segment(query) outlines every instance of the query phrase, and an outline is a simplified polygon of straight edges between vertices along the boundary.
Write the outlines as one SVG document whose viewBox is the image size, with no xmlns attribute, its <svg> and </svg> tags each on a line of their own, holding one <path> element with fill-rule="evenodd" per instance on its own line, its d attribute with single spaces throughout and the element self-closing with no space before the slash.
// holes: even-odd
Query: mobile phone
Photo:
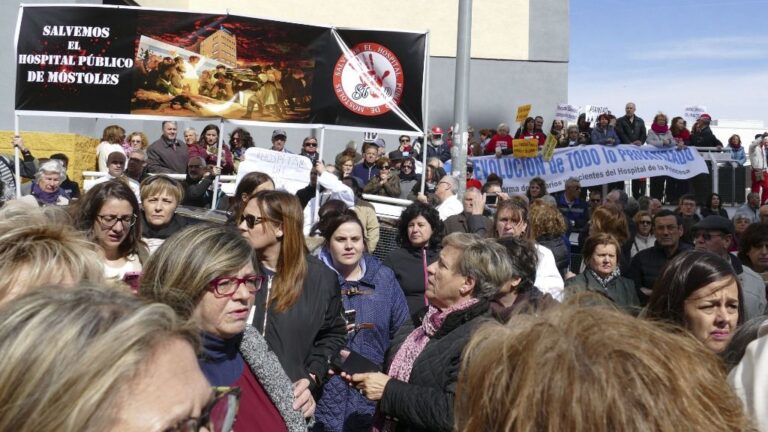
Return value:
<svg viewBox="0 0 768 432">
<path fill-rule="evenodd" d="M 138 293 L 139 286 L 141 273 L 139 272 L 128 272 L 124 274 L 122 281 L 127 285 L 128 285 L 131 290 L 134 294 Z"/>
<path fill-rule="evenodd" d="M 498 195 L 494 193 L 488 193 L 487 195 L 486 193 L 485 204 L 488 205 L 496 205 L 498 200 Z"/>
<path fill-rule="evenodd" d="M 349 310 L 345 310 L 344 315 L 347 324 L 354 324 L 356 319 L 356 311 L 355 309 L 351 309 Z"/>
<path fill-rule="evenodd" d="M 349 353 L 346 357 L 339 353 L 331 360 L 331 369 L 337 373 L 344 372 L 348 374 L 364 373 L 371 372 L 376 372 L 380 371 L 380 367 L 375 363 L 357 352 L 349 350 Z"/>
</svg>

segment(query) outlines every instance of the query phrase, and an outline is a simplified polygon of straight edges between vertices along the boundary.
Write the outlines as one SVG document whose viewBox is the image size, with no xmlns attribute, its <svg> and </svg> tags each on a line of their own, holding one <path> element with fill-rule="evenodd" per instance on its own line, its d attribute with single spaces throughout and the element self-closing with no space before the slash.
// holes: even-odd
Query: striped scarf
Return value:
<svg viewBox="0 0 768 432">
<path fill-rule="evenodd" d="M 15 198 L 16 184 L 13 166 L 10 160 L 4 156 L 0 154 L 0 180 L 3 184 L 2 193 L 0 197 L 3 201 L 8 201 Z"/>
</svg>

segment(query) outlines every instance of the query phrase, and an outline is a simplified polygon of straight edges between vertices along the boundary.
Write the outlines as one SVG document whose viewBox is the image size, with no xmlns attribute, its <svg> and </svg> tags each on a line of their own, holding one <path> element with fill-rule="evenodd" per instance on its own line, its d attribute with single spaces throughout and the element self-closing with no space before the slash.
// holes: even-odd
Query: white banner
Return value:
<svg viewBox="0 0 768 432">
<path fill-rule="evenodd" d="M 311 161 L 307 157 L 299 155 L 275 151 L 267 149 L 253 147 L 246 150 L 244 159 L 239 165 L 236 183 L 237 185 L 247 173 L 256 171 L 268 174 L 274 181 L 277 189 L 283 189 L 291 193 L 295 193 L 309 184 L 312 165 Z"/>
<path fill-rule="evenodd" d="M 499 158 L 492 156 L 473 157 L 474 168 L 473 177 L 484 183 L 489 174 L 495 173 L 503 179 L 503 190 L 508 193 L 525 193 L 532 178 L 538 176 L 545 180 L 548 193 L 564 190 L 565 181 L 572 176 L 579 179 L 582 187 L 597 186 L 613 182 L 646 177 L 669 176 L 679 179 L 687 179 L 699 174 L 708 173 L 705 161 L 695 149 L 687 148 L 683 150 L 671 149 L 661 149 L 647 145 L 639 147 L 632 145 L 605 146 L 599 145 L 586 145 L 573 148 L 557 149 L 550 161 L 544 161 L 541 155 L 535 158 L 517 159 L 510 156 Z M 446 163 L 446 171 L 450 173 L 450 165 Z"/>
<path fill-rule="evenodd" d="M 565 103 L 557 104 L 555 119 L 563 120 L 565 122 L 571 122 L 575 123 L 577 121 L 579 113 L 579 107 Z"/>
<path fill-rule="evenodd" d="M 684 116 L 683 114 L 684 119 L 691 121 L 689 122 L 694 122 L 703 114 L 707 112 L 706 106 L 694 105 L 686 106 L 684 110 Z"/>
<path fill-rule="evenodd" d="M 600 115 L 600 114 L 609 112 L 609 108 L 604 106 L 585 105 L 583 112 L 586 114 L 586 121 L 589 122 L 591 127 L 595 127 L 597 119 Z"/>
</svg>

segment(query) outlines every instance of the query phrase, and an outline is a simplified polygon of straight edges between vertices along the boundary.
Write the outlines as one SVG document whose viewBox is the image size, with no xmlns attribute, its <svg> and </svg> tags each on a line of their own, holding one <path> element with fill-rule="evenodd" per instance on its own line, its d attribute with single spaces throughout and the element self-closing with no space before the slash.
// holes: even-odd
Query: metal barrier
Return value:
<svg viewBox="0 0 768 432">
<path fill-rule="evenodd" d="M 235 189 L 235 182 L 238 176 L 234 175 L 220 175 L 218 177 L 221 191 L 230 197 L 234 195 Z M 83 184 L 83 188 L 84 192 L 89 190 L 94 184 L 95 180 L 107 176 L 108 173 L 97 171 L 83 171 L 82 174 L 84 179 Z M 182 181 L 186 179 L 186 174 L 162 174 L 177 180 Z"/>
</svg>

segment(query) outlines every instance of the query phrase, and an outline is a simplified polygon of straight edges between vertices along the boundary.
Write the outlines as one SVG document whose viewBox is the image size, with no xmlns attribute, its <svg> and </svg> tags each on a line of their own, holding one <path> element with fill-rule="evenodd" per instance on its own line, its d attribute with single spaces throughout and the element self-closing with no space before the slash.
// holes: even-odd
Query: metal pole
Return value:
<svg viewBox="0 0 768 432">
<path fill-rule="evenodd" d="M 467 174 L 466 169 L 468 138 L 468 115 L 469 95 L 471 48 L 472 0 L 459 0 L 456 64 L 456 70 L 454 96 L 454 123 L 453 134 L 455 151 L 452 157 L 452 172 L 458 174 L 459 186 L 458 198 L 462 201 L 466 186 Z"/>
<path fill-rule="evenodd" d="M 428 140 L 430 129 L 428 121 L 429 113 L 429 90 L 430 40 L 430 33 L 427 31 L 425 46 L 425 58 L 426 56 L 424 75 L 424 90 L 422 94 L 424 122 L 423 129 L 422 140 L 423 140 L 421 148 L 422 154 L 422 170 L 420 186 L 420 193 L 425 195 L 425 186 L 427 159 L 427 152 Z"/>
<path fill-rule="evenodd" d="M 14 146 L 14 165 L 15 173 L 16 193 L 16 197 L 18 200 L 21 196 L 21 186 L 20 163 L 20 159 L 21 155 L 18 147 Z M 14 138 L 19 135 L 19 116 L 15 114 L 14 119 Z"/>
<path fill-rule="evenodd" d="M 217 161 L 216 166 L 221 169 L 222 163 L 223 150 L 224 142 L 224 123 L 223 119 L 220 119 L 219 130 L 219 139 L 217 153 Z M 220 186 L 219 181 L 219 176 L 215 176 L 213 184 L 213 193 L 211 210 L 216 210 L 218 203 L 218 194 Z"/>
</svg>

